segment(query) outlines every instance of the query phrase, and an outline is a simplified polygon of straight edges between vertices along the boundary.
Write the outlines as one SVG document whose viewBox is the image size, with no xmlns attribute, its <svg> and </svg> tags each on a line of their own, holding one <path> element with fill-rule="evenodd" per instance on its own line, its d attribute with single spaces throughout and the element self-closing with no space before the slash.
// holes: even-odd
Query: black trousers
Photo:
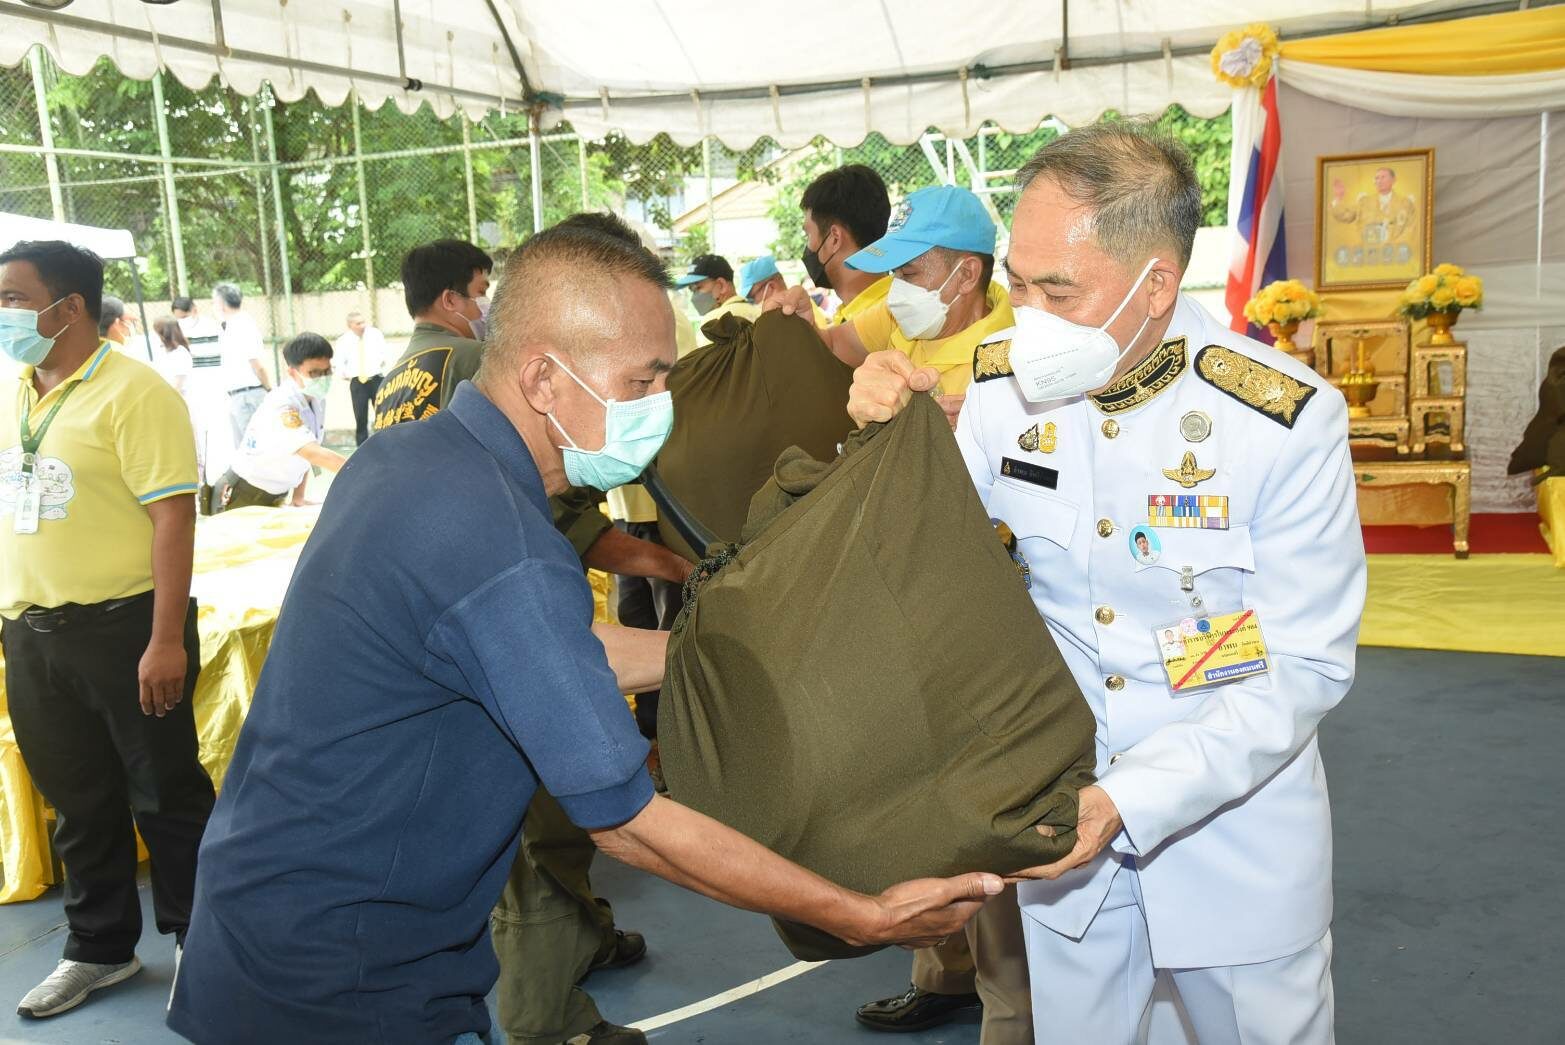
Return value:
<svg viewBox="0 0 1565 1045">
<path fill-rule="evenodd" d="M 356 445 L 362 445 L 368 437 L 372 401 L 382 382 L 382 375 L 377 374 L 365 381 L 356 377 L 350 380 L 350 392 L 355 422 L 355 435 Z"/>
<path fill-rule="evenodd" d="M 129 962 L 142 932 L 142 917 L 136 882 L 138 857 L 132 821 L 149 849 L 155 918 L 158 930 L 182 940 L 190 918 L 199 843 L 214 802 L 213 785 L 198 759 L 192 699 L 200 663 L 195 600 L 191 600 L 183 637 L 188 664 L 183 701 L 163 718 L 143 714 L 139 702 L 138 666 L 152 634 L 153 597 L 151 593 L 100 616 L 40 634 L 22 620 L 5 620 L 0 628 L 10 713 L 21 755 L 40 792 L 58 813 L 54 844 L 65 869 L 64 906 L 70 930 L 63 957 L 93 963 Z"/>
<path fill-rule="evenodd" d="M 624 626 L 654 630 L 670 630 L 683 605 L 683 586 L 662 579 L 615 576 L 617 597 L 616 610 L 619 623 Z M 636 717 L 639 731 L 648 739 L 656 738 L 656 720 L 660 691 L 654 690 L 647 693 L 636 694 Z M 616 521 L 615 526 L 631 536 L 661 544 L 657 524 Z"/>
</svg>

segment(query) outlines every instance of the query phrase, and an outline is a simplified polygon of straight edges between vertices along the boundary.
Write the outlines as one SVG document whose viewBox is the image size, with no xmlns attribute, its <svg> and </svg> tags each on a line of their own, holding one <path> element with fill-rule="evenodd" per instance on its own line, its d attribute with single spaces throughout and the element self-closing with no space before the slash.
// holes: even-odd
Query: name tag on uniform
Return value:
<svg viewBox="0 0 1565 1045">
<path fill-rule="evenodd" d="M 1052 490 L 1057 489 L 1058 471 L 1048 467 L 1007 457 L 1002 457 L 1001 474 L 1025 482 Z"/>
<path fill-rule="evenodd" d="M 22 485 L 14 508 L 14 534 L 37 534 L 41 508 L 41 486 L 31 475 L 24 475 Z"/>
<path fill-rule="evenodd" d="M 1269 655 L 1255 610 L 1248 609 L 1236 613 L 1209 617 L 1189 617 L 1153 628 L 1154 637 L 1171 689 L 1177 694 L 1268 673 L 1270 669 Z"/>
</svg>

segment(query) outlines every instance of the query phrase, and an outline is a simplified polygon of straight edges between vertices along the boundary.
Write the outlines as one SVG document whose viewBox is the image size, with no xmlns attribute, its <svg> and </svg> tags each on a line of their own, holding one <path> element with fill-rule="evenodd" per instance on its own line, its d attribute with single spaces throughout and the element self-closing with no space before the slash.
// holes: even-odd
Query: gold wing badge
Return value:
<svg viewBox="0 0 1565 1045">
<path fill-rule="evenodd" d="M 1198 467 L 1195 455 L 1192 451 L 1186 451 L 1177 469 L 1163 469 L 1164 476 L 1180 485 L 1183 489 L 1190 489 L 1215 476 L 1215 470 Z"/>
</svg>

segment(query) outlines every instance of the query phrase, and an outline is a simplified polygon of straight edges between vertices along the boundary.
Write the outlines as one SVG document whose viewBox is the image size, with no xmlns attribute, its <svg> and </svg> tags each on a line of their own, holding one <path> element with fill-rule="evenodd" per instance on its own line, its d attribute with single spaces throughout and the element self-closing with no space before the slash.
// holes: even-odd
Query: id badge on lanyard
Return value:
<svg viewBox="0 0 1565 1045">
<path fill-rule="evenodd" d="M 37 475 L 38 451 L 44 437 L 56 416 L 79 382 L 73 382 L 64 389 L 44 418 L 36 433 L 30 427 L 25 391 L 19 411 L 22 456 L 21 485 L 14 510 L 13 533 L 20 535 L 29 535 L 38 533 L 41 511 L 41 488 Z"/>
<path fill-rule="evenodd" d="M 41 488 L 31 469 L 24 465 L 21 488 L 14 508 L 14 533 L 23 535 L 36 534 L 38 530 L 41 507 Z"/>
</svg>

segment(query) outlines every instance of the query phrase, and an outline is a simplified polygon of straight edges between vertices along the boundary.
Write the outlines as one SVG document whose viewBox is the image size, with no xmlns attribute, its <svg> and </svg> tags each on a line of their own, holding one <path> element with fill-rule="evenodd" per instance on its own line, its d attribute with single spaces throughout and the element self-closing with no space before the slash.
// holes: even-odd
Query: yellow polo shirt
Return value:
<svg viewBox="0 0 1565 1045">
<path fill-rule="evenodd" d="M 838 325 L 850 322 L 871 308 L 882 303 L 887 299 L 893 278 L 889 275 L 885 275 L 867 287 L 851 300 L 842 304 L 832 318 L 832 322 Z"/>
<path fill-rule="evenodd" d="M 30 606 L 55 607 L 66 603 L 91 604 L 135 595 L 152 589 L 152 525 L 145 505 L 197 491 L 195 441 L 188 410 L 179 394 L 151 366 L 116 352 L 106 342 L 69 378 L 40 399 L 32 385 L 33 367 L 22 367 L 14 385 L 0 391 L 0 615 L 13 620 Z M 26 409 L 34 432 L 60 396 L 72 385 L 77 385 L 43 437 L 34 474 L 43 491 L 38 533 L 14 533 L 14 511 L 21 486 L 20 410 Z"/>
<path fill-rule="evenodd" d="M 973 362 L 977 347 L 991 335 L 1014 325 L 1014 316 L 1007 289 L 992 281 L 985 297 L 990 308 L 987 316 L 954 335 L 941 339 L 912 340 L 906 337 L 896 323 L 884 302 L 863 312 L 853 321 L 856 334 L 870 352 L 893 348 L 909 356 L 916 367 L 934 367 L 941 375 L 938 390 L 941 395 L 964 394 L 971 381 Z"/>
</svg>

